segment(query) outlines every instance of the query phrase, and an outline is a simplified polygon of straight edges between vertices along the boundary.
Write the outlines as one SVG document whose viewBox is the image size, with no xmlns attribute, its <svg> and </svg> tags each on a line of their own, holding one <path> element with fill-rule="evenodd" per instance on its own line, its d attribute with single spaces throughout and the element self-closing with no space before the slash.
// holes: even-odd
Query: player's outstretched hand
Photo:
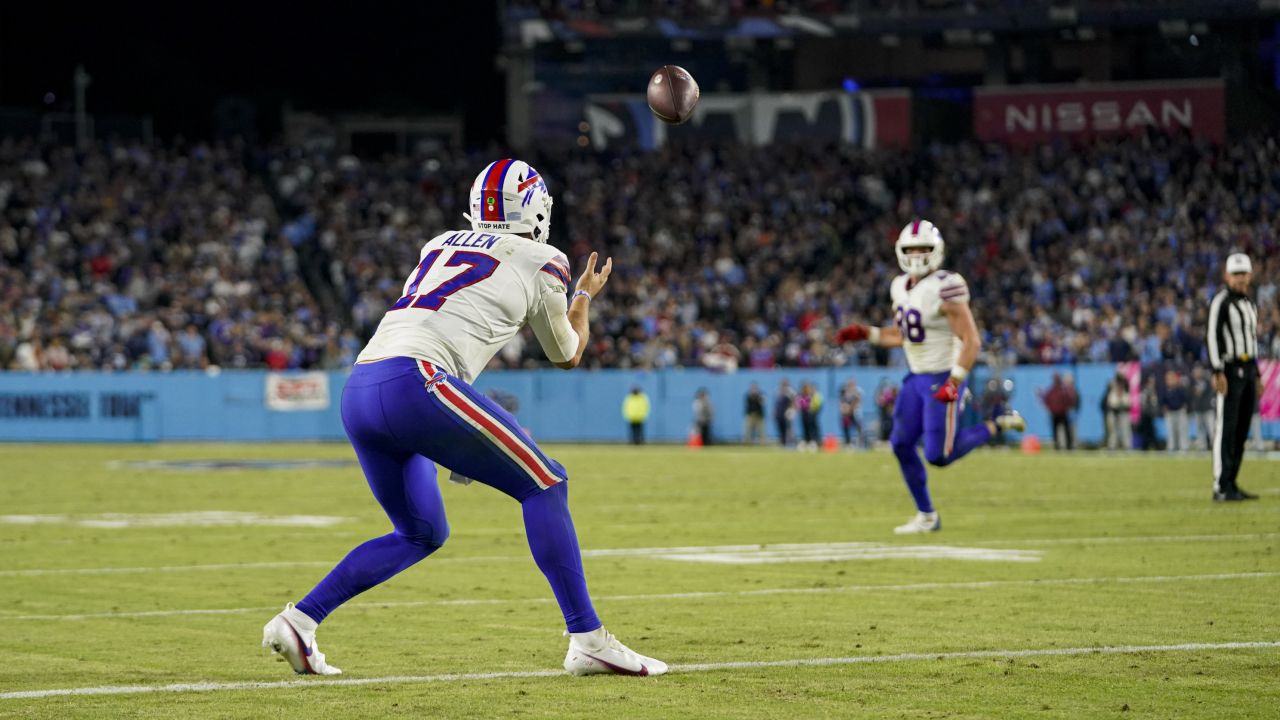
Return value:
<svg viewBox="0 0 1280 720">
<path fill-rule="evenodd" d="M 959 383 L 954 377 L 950 377 L 940 386 L 934 394 L 934 398 L 945 403 L 949 403 L 956 402 L 959 397 Z"/>
<path fill-rule="evenodd" d="M 842 344 L 856 342 L 869 338 L 869 330 L 868 326 L 860 324 L 852 324 L 839 330 L 835 336 L 836 344 Z"/>
<path fill-rule="evenodd" d="M 586 268 L 576 283 L 575 289 L 585 291 L 593 298 L 597 297 L 604 287 L 611 273 L 612 267 L 611 257 L 606 259 L 602 269 L 597 273 L 598 253 L 592 252 L 589 257 Z"/>
</svg>

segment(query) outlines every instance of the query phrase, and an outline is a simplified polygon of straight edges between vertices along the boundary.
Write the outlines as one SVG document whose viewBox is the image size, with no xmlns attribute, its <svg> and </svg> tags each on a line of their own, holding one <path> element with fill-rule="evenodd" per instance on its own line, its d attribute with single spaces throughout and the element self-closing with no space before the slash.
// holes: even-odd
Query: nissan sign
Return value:
<svg viewBox="0 0 1280 720">
<path fill-rule="evenodd" d="M 1185 132 L 1217 142 L 1222 141 L 1225 134 L 1224 90 L 1220 80 L 1159 83 L 1121 83 L 1082 87 L 1073 85 L 1018 88 L 978 88 L 974 94 L 974 131 L 978 139 L 1023 144 L 1047 141 L 1056 138 L 1081 139 L 1140 132 L 1150 129 L 1172 132 Z"/>
</svg>

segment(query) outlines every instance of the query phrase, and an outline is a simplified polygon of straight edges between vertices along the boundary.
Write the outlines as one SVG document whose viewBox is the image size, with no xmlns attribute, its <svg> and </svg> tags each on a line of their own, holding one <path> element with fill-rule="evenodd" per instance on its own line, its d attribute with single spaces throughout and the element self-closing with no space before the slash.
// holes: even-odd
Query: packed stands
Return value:
<svg viewBox="0 0 1280 720">
<path fill-rule="evenodd" d="M 826 146 L 670 146 L 652 153 L 574 151 L 531 156 L 556 196 L 552 237 L 577 266 L 592 249 L 614 256 L 615 278 L 595 308 L 596 328 L 586 362 L 595 367 L 705 366 L 714 368 L 835 365 L 898 362 L 868 347 L 834 347 L 828 340 L 834 326 L 857 319 L 889 322 L 888 283 L 898 271 L 891 244 L 901 226 L 917 215 L 937 221 L 948 241 L 948 265 L 968 278 L 988 362 L 1001 364 L 1139 360 L 1193 363 L 1202 359 L 1206 301 L 1220 284 L 1221 262 L 1233 248 L 1253 254 L 1262 348 L 1280 357 L 1278 226 L 1280 222 L 1280 151 L 1274 138 L 1243 137 L 1217 147 L 1181 137 L 1151 135 L 1076 147 L 1047 145 L 1027 154 L 981 144 L 927 145 L 910 151 Z M 236 144 L 149 146 L 105 143 L 86 152 L 11 140 L 0 143 L 0 367 L 29 370 L 232 367 L 335 368 L 347 365 L 400 290 L 423 242 L 442 230 L 462 227 L 471 177 L 489 158 L 449 152 L 367 159 L 299 148 L 247 148 Z M 498 354 L 495 366 L 520 367 L 541 363 L 535 340 L 524 335 Z"/>
</svg>

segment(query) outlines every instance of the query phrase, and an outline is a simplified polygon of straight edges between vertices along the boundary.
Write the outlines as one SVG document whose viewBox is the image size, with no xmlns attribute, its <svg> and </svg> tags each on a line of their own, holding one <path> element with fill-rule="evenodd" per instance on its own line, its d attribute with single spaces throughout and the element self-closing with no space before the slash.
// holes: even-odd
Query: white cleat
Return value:
<svg viewBox="0 0 1280 720">
<path fill-rule="evenodd" d="M 899 535 L 912 534 L 921 534 L 931 532 L 939 531 L 941 527 L 940 517 L 937 512 L 925 513 L 919 512 L 912 519 L 905 524 L 895 528 L 894 532 Z"/>
<path fill-rule="evenodd" d="M 565 669 L 569 674 L 579 676 L 598 674 L 613 674 L 635 676 L 653 676 L 665 674 L 668 670 L 667 664 L 659 660 L 638 654 L 621 643 L 610 633 L 602 627 L 590 633 L 572 634 L 564 665 Z"/>
<path fill-rule="evenodd" d="M 314 632 L 299 628 L 288 617 L 290 613 L 297 613 L 292 603 L 286 605 L 285 610 L 277 615 L 264 626 L 262 646 L 270 648 L 283 657 L 297 674 L 334 675 L 341 674 L 341 670 L 328 664 L 323 653 L 318 650 Z"/>
<path fill-rule="evenodd" d="M 1025 418 L 1015 411 L 1011 411 L 995 418 L 995 422 L 998 428 L 1003 431 L 1008 431 L 1025 432 L 1026 428 Z"/>
</svg>

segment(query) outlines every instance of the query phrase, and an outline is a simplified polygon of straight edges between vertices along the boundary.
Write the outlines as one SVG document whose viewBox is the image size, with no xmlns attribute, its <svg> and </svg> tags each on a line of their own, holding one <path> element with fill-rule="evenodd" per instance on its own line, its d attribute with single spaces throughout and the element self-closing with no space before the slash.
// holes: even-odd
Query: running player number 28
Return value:
<svg viewBox="0 0 1280 720">
<path fill-rule="evenodd" d="M 923 342 L 925 336 L 925 329 L 922 323 L 922 316 L 919 310 L 908 307 L 898 306 L 895 310 L 895 323 L 908 341 L 915 343 Z"/>
<path fill-rule="evenodd" d="M 496 270 L 500 263 L 497 259 L 482 253 L 465 251 L 456 251 L 445 263 L 445 267 L 455 267 L 466 266 L 466 270 L 456 275 L 428 292 L 418 294 L 419 286 L 443 251 L 436 248 L 423 257 L 405 294 L 392 305 L 390 310 L 399 310 L 408 307 L 432 310 L 440 310 L 448 297 L 462 289 L 486 279 Z"/>
</svg>

